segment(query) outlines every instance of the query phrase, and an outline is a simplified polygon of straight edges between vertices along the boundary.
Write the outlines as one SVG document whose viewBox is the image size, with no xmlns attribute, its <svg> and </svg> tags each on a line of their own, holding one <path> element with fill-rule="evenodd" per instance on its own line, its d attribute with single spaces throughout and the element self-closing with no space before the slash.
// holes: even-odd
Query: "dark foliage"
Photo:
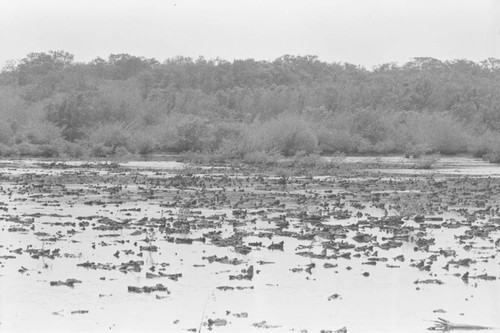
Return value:
<svg viewBox="0 0 500 333">
<path fill-rule="evenodd" d="M 284 56 L 272 61 L 211 59 L 178 57 L 163 62 L 125 54 L 111 54 L 107 60 L 98 58 L 88 63 L 75 63 L 72 55 L 63 51 L 51 51 L 47 53 L 31 53 L 19 61 L 9 63 L 0 74 L 0 109 L 3 122 L 1 144 L 12 148 L 26 140 L 28 130 L 38 123 L 54 124 L 60 130 L 58 138 L 44 144 L 87 147 L 79 150 L 106 154 L 126 151 L 145 154 L 161 150 L 166 151 L 237 152 L 240 156 L 250 152 L 271 151 L 292 155 L 301 152 L 393 153 L 434 152 L 452 154 L 470 151 L 479 155 L 492 154 L 500 129 L 500 60 L 490 59 L 477 63 L 466 60 L 441 61 L 431 58 L 416 58 L 403 65 L 383 64 L 372 70 L 346 63 L 326 63 L 313 56 Z M 96 137 L 102 137 L 102 128 L 116 123 L 112 133 L 125 132 L 120 138 L 128 141 L 107 145 L 101 141 L 97 147 Z M 47 153 L 65 152 L 64 147 Z M 30 149 L 23 146 L 21 152 L 29 154 Z"/>
</svg>

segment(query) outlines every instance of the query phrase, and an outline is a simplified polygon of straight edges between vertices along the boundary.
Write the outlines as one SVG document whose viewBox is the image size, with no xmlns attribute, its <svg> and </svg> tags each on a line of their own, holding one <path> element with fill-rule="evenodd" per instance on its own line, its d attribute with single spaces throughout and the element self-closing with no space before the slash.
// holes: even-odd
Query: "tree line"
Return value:
<svg viewBox="0 0 500 333">
<path fill-rule="evenodd" d="M 276 153 L 284 155 L 343 152 L 353 154 L 422 154 L 434 152 L 445 154 L 471 153 L 495 159 L 500 141 L 500 60 L 491 58 L 478 63 L 464 59 L 443 61 L 427 57 L 415 58 L 405 64 L 387 63 L 370 69 L 347 63 L 327 63 L 314 56 L 283 56 L 272 61 L 248 59 L 234 60 L 176 57 L 164 61 L 125 54 L 112 54 L 107 59 L 97 58 L 88 62 L 75 62 L 72 54 L 64 51 L 32 52 L 22 59 L 6 63 L 0 74 L 0 154 L 4 156 L 68 156 L 72 157 L 195 151 L 232 158 L 258 153 Z"/>
</svg>

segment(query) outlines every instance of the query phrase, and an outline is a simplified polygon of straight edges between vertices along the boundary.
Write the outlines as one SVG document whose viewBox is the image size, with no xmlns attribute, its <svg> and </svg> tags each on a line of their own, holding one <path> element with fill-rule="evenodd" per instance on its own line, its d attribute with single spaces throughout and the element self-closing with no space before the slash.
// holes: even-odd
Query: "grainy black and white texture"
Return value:
<svg viewBox="0 0 500 333">
<path fill-rule="evenodd" d="M 500 207 L 500 2 L 493 0 L 376 0 L 238 0 L 88 0 L 0 0 L 0 332 L 161 332 L 407 332 L 500 329 Z"/>
</svg>

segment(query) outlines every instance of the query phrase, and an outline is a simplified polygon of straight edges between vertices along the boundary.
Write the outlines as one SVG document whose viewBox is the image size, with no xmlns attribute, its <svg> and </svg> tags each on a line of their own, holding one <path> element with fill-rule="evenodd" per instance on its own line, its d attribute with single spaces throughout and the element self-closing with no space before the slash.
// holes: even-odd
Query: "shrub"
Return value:
<svg viewBox="0 0 500 333">
<path fill-rule="evenodd" d="M 35 123 L 33 122 L 28 124 L 26 127 L 22 128 L 25 140 L 27 140 L 31 143 L 37 145 L 54 144 L 62 141 L 61 131 L 58 127 L 53 124 L 46 121 L 42 121 Z"/>
<path fill-rule="evenodd" d="M 114 154 L 116 153 L 118 148 L 123 148 L 130 152 L 131 140 L 130 130 L 121 124 L 105 124 L 88 133 L 88 139 L 92 148 L 92 155 L 102 157 Z"/>
<path fill-rule="evenodd" d="M 365 140 L 361 140 L 359 145 L 358 152 L 363 153 L 385 154 L 392 153 L 396 152 L 396 148 L 395 144 L 393 140 L 389 138 L 387 138 L 382 141 L 374 143 L 370 143 L 369 141 Z"/>
<path fill-rule="evenodd" d="M 177 136 L 175 146 L 174 144 L 175 150 L 180 152 L 189 151 L 198 151 L 202 150 L 204 141 L 203 138 L 206 134 L 207 127 L 204 121 L 195 118 L 190 120 L 184 121 L 176 125 L 176 132 Z"/>
<path fill-rule="evenodd" d="M 269 152 L 273 151 L 277 151 L 286 156 L 292 156 L 301 150 L 309 154 L 315 152 L 318 147 L 318 141 L 313 129 L 313 124 L 304 117 L 297 115 L 287 113 L 281 115 L 276 118 L 257 126 L 253 126 L 251 131 L 247 133 L 247 140 L 251 143 L 249 146 L 254 147 L 258 150 Z"/>
<path fill-rule="evenodd" d="M 7 122 L 0 120 L 0 144 L 7 144 L 11 142 L 13 137 L 14 133 L 10 126 L 7 123 Z"/>
<path fill-rule="evenodd" d="M 227 139 L 223 140 L 220 146 L 215 153 L 222 159 L 228 159 L 243 158 L 245 154 L 256 151 L 255 149 L 249 148 L 248 143 L 245 136 L 243 136 L 235 140 Z"/>
<path fill-rule="evenodd" d="M 0 144 L 0 156 L 8 157 L 17 155 L 18 153 L 18 151 L 14 148 L 1 143 Z"/>
<path fill-rule="evenodd" d="M 393 122 L 393 118 L 391 113 L 376 109 L 377 110 L 369 109 L 363 109 L 352 113 L 351 128 L 351 132 L 355 133 L 368 141 L 373 146 L 379 143 L 387 140 L 391 133 L 391 126 Z"/>
<path fill-rule="evenodd" d="M 100 143 L 97 143 L 91 147 L 91 155 L 95 157 L 107 157 L 113 154 L 113 148 Z"/>
<path fill-rule="evenodd" d="M 500 151 L 496 150 L 498 151 L 491 151 L 484 155 L 483 157 L 488 161 L 491 163 L 500 163 Z"/>
<path fill-rule="evenodd" d="M 146 155 L 151 153 L 155 150 L 157 145 L 153 137 L 137 132 L 135 134 L 133 139 L 134 151 L 142 155 Z"/>
<path fill-rule="evenodd" d="M 319 132 L 318 137 L 318 144 L 319 150 L 325 153 L 334 153 L 339 151 L 349 153 L 356 153 L 362 144 L 363 138 L 356 134 L 350 132 L 346 129 L 339 129 L 341 130 L 334 129 L 330 130 L 325 128 Z"/>
<path fill-rule="evenodd" d="M 42 155 L 42 151 L 39 146 L 26 142 L 22 142 L 16 146 L 16 148 L 19 152 L 20 157 L 21 156 L 26 156 L 37 157 Z"/>
<path fill-rule="evenodd" d="M 116 156 L 121 157 L 126 156 L 130 154 L 130 151 L 126 148 L 124 146 L 120 146 L 116 148 L 113 153 Z"/>
<path fill-rule="evenodd" d="M 180 114 L 174 114 L 163 120 L 155 129 L 156 134 L 154 136 L 158 137 L 158 146 L 160 150 L 180 153 L 190 151 L 203 151 L 206 145 L 208 138 L 208 126 L 205 120 L 192 116 L 188 116 Z"/>
<path fill-rule="evenodd" d="M 38 156 L 45 157 L 60 157 L 62 154 L 63 148 L 56 143 L 52 143 L 54 144 L 43 144 L 38 146 L 40 150 L 40 155 Z"/>
<path fill-rule="evenodd" d="M 486 160 L 492 163 L 500 163 L 500 135 L 496 134 L 498 135 L 493 135 L 486 140 L 485 144 L 486 145 L 482 148 L 486 150 L 486 152 L 482 157 Z"/>
<path fill-rule="evenodd" d="M 346 111 L 333 114 L 327 117 L 323 122 L 318 133 L 319 147 L 321 151 L 331 153 L 339 151 L 349 153 L 388 153 L 398 151 L 397 128 L 399 119 L 395 112 L 377 109 L 362 109 L 354 111 Z"/>
<path fill-rule="evenodd" d="M 428 114 L 414 114 L 408 122 L 407 130 L 412 135 L 412 141 L 416 144 L 427 148 L 432 151 L 448 155 L 466 152 L 470 138 L 470 134 L 466 127 L 448 115 L 442 114 L 436 114 L 432 115 Z"/>
<path fill-rule="evenodd" d="M 491 154 L 499 150 L 500 144 L 500 134 L 496 132 L 489 131 L 485 131 L 481 134 L 472 135 L 468 149 L 471 154 L 475 157 L 481 158 L 489 156 L 490 158 L 495 154 Z"/>
<path fill-rule="evenodd" d="M 63 154 L 64 154 L 70 157 L 77 158 L 86 158 L 90 155 L 90 151 L 89 148 L 85 142 L 66 142 L 68 141 L 64 142 L 63 150 Z"/>
<path fill-rule="evenodd" d="M 220 149 L 227 142 L 237 141 L 240 140 L 243 134 L 243 124 L 235 123 L 220 123 L 212 127 L 210 131 L 210 139 L 208 144 L 206 148 L 211 151 L 216 151 Z"/>
<path fill-rule="evenodd" d="M 468 134 L 465 128 L 456 123 L 451 122 L 446 119 L 439 119 L 433 122 L 429 127 L 431 129 L 431 133 L 429 133 L 429 144 L 432 148 L 433 151 L 448 155 L 460 153 L 467 151 L 467 142 Z"/>
</svg>

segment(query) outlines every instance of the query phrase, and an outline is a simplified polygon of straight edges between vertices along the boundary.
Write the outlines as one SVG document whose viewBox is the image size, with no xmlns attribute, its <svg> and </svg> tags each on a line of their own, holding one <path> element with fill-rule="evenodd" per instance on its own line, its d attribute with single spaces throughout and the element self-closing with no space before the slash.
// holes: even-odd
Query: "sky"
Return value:
<svg viewBox="0 0 500 333">
<path fill-rule="evenodd" d="M 76 61 L 86 62 L 99 57 L 106 58 L 111 54 L 123 53 L 161 60 L 177 56 L 214 58 L 218 57 L 228 60 L 253 58 L 259 60 L 272 60 L 283 55 L 316 55 L 325 62 L 347 62 L 368 68 L 388 62 L 404 63 L 415 57 L 432 57 L 442 60 L 465 59 L 480 61 L 491 57 L 500 59 L 500 0 L 0 0 L 0 66 L 8 60 L 21 59 L 31 52 L 46 52 L 50 50 L 63 50 L 74 54 Z"/>
</svg>

